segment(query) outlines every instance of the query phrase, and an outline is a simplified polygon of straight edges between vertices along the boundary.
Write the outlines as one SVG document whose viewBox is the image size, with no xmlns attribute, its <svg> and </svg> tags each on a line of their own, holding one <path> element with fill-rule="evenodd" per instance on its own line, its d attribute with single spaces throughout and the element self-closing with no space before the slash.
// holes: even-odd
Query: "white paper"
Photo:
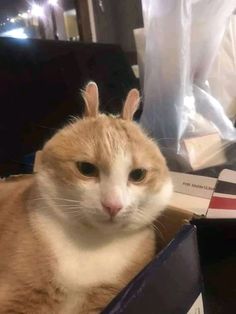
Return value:
<svg viewBox="0 0 236 314">
<path fill-rule="evenodd" d="M 217 179 L 209 177 L 187 174 L 176 172 L 171 172 L 171 175 L 174 186 L 174 191 L 173 196 L 169 204 L 169 207 L 178 210 L 184 210 L 189 211 L 198 215 L 206 215 L 211 197 L 212 196 Z"/>
<path fill-rule="evenodd" d="M 171 172 L 171 176 L 173 181 L 174 186 L 174 190 L 175 192 L 189 195 L 206 199 L 210 199 L 213 193 L 215 185 L 217 181 L 217 179 L 209 177 L 187 174 L 176 172 Z"/>
<path fill-rule="evenodd" d="M 204 314 L 204 309 L 203 305 L 202 294 L 200 294 L 198 298 L 197 298 L 195 302 L 191 308 L 188 312 L 187 314 Z"/>
</svg>

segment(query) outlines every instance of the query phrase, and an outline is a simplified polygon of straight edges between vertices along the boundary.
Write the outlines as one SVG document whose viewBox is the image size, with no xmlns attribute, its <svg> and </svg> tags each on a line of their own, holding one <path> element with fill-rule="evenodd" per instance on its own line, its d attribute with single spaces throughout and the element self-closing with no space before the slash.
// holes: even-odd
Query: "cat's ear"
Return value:
<svg viewBox="0 0 236 314">
<path fill-rule="evenodd" d="M 87 117 L 97 117 L 99 113 L 99 96 L 98 87 L 96 83 L 91 81 L 91 82 L 88 83 L 85 88 L 82 92 L 82 94 L 85 104 L 85 111 L 84 115 Z"/>
<path fill-rule="evenodd" d="M 132 120 L 134 115 L 137 110 L 139 106 L 140 100 L 140 95 L 138 90 L 137 89 L 134 89 L 130 90 L 125 101 L 121 115 L 121 118 L 127 120 Z"/>
</svg>

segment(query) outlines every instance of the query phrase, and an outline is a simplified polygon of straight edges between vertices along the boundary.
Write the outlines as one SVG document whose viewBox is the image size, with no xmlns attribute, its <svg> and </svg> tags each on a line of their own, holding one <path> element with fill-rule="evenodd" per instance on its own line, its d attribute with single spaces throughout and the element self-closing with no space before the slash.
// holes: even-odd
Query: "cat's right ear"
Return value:
<svg viewBox="0 0 236 314">
<path fill-rule="evenodd" d="M 88 83 L 85 88 L 82 92 L 82 94 L 85 104 L 85 111 L 84 116 L 87 117 L 97 117 L 99 113 L 99 96 L 98 87 L 96 83 L 91 81 L 91 82 Z"/>
</svg>

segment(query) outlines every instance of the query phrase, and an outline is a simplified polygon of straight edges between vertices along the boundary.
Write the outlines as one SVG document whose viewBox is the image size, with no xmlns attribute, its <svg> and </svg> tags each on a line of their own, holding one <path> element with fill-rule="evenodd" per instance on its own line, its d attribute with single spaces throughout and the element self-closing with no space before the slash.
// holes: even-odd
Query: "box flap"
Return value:
<svg viewBox="0 0 236 314">
<path fill-rule="evenodd" d="M 198 296 L 201 291 L 201 275 L 200 270 L 195 227 L 190 225 L 185 225 L 175 238 L 170 243 L 165 249 L 161 251 L 151 263 L 114 299 L 101 314 L 113 314 L 117 313 L 134 314 L 142 314 L 146 313 L 151 314 L 161 313 L 170 314 L 180 314 L 187 313 Z"/>
</svg>

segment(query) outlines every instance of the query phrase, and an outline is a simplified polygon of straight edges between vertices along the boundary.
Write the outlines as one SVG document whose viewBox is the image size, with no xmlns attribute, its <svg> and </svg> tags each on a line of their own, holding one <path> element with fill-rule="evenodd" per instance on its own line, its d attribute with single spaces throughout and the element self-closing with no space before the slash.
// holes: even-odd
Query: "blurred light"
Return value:
<svg viewBox="0 0 236 314">
<path fill-rule="evenodd" d="M 10 21 L 11 23 L 15 23 L 15 19 L 13 18 L 11 18 Z"/>
<path fill-rule="evenodd" d="M 44 17 L 44 11 L 43 7 L 39 5 L 34 3 L 35 4 L 32 4 L 31 10 L 31 14 L 36 17 L 40 17 L 40 18 Z"/>
<path fill-rule="evenodd" d="M 11 37 L 22 39 L 25 39 L 29 37 L 25 34 L 24 29 L 25 28 L 16 28 L 18 29 L 13 29 L 9 31 L 2 33 L 2 36 Z"/>
<path fill-rule="evenodd" d="M 10 18 L 7 18 L 7 21 L 10 21 Z"/>
<path fill-rule="evenodd" d="M 58 0 L 48 0 L 48 4 L 53 5 L 51 6 L 56 6 L 58 4 Z"/>
<path fill-rule="evenodd" d="M 25 12 L 21 14 L 21 17 L 24 19 L 28 19 L 29 17 L 28 13 L 26 12 Z"/>
</svg>

